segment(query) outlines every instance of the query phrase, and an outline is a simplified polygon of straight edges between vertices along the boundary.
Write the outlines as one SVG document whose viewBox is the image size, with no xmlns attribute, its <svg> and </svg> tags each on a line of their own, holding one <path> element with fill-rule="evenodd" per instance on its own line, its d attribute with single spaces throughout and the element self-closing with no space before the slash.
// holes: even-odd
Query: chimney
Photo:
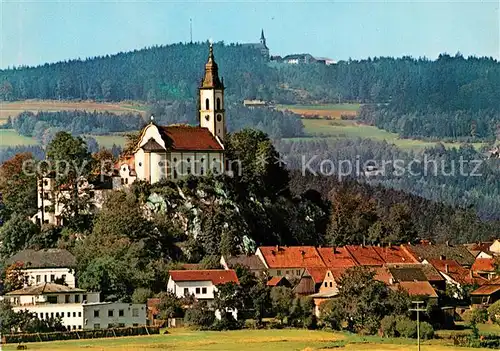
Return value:
<svg viewBox="0 0 500 351">
<path fill-rule="evenodd" d="M 332 250 L 333 248 L 333 254 L 337 253 L 336 252 L 336 246 L 333 246 Z"/>
<path fill-rule="evenodd" d="M 450 243 L 448 239 L 446 242 L 446 246 L 450 246 Z"/>
<path fill-rule="evenodd" d="M 449 265 L 447 264 L 445 264 L 445 273 L 449 273 Z"/>
</svg>

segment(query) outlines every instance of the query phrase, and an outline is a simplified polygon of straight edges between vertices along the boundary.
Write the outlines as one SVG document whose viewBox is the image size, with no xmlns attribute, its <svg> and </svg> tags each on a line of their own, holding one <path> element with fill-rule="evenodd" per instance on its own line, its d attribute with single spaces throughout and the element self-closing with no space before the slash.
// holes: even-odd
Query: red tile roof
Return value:
<svg viewBox="0 0 500 351">
<path fill-rule="evenodd" d="M 328 269 L 325 267 L 317 267 L 313 268 L 309 267 L 311 268 L 306 268 L 306 273 L 308 273 L 313 279 L 315 283 L 315 284 L 322 283 L 325 277 L 326 273 Z"/>
<path fill-rule="evenodd" d="M 224 149 L 207 128 L 183 125 L 181 126 L 158 126 L 158 129 L 168 149 L 177 150 L 208 151 L 221 151 Z"/>
<path fill-rule="evenodd" d="M 348 268 L 349 267 L 343 267 L 341 268 L 330 268 L 329 271 L 331 272 L 334 279 L 337 283 L 339 281 Z"/>
<path fill-rule="evenodd" d="M 170 270 L 169 273 L 172 279 L 177 282 L 182 281 L 211 281 L 215 285 L 227 283 L 232 282 L 239 284 L 238 278 L 234 270 Z"/>
<path fill-rule="evenodd" d="M 285 277 L 279 276 L 274 276 L 268 281 L 267 281 L 266 285 L 269 286 L 273 287 L 278 285 L 284 278 Z"/>
<path fill-rule="evenodd" d="M 334 268 L 351 267 L 356 265 L 356 263 L 351 256 L 348 251 L 345 247 L 321 247 L 317 249 L 317 250 L 325 264 L 329 268 Z"/>
<path fill-rule="evenodd" d="M 496 269 L 495 264 L 496 263 L 494 258 L 476 258 L 475 262 L 474 263 L 471 268 L 472 271 L 477 272 L 495 272 Z"/>
<path fill-rule="evenodd" d="M 394 286 L 400 287 L 407 291 L 410 296 L 426 296 L 433 297 L 437 298 L 438 296 L 434 289 L 428 281 L 419 281 L 413 282 L 408 281 L 404 282 L 400 282 Z"/>
<path fill-rule="evenodd" d="M 415 258 L 406 250 L 401 246 L 396 246 L 392 246 L 382 247 L 374 247 L 375 250 L 379 255 L 386 263 L 395 264 L 402 264 L 419 263 L 419 261 Z"/>
<path fill-rule="evenodd" d="M 384 261 L 377 252 L 372 246 L 359 246 L 349 245 L 345 246 L 351 255 L 359 265 L 368 266 L 381 266 L 385 263 Z"/>
<path fill-rule="evenodd" d="M 457 261 L 448 259 L 444 260 L 436 259 L 432 259 L 428 262 L 431 264 L 439 271 L 443 274 L 447 275 L 455 281 L 461 284 L 474 284 L 483 285 L 488 282 L 486 279 L 471 274 L 472 271 L 468 269 L 461 266 Z"/>
<path fill-rule="evenodd" d="M 486 284 L 471 292 L 471 295 L 490 295 L 497 292 L 498 291 L 500 291 L 500 284 Z"/>
<path fill-rule="evenodd" d="M 291 247 L 273 246 L 265 246 L 257 248 L 262 254 L 268 267 L 271 268 L 304 268 L 309 267 L 313 268 L 318 267 L 325 267 L 324 263 L 315 247 L 311 246 L 295 246 Z"/>
<path fill-rule="evenodd" d="M 387 267 L 374 267 L 373 269 L 375 273 L 374 279 L 382 282 L 388 285 L 389 285 L 394 281 L 394 277 L 393 276 Z"/>
</svg>

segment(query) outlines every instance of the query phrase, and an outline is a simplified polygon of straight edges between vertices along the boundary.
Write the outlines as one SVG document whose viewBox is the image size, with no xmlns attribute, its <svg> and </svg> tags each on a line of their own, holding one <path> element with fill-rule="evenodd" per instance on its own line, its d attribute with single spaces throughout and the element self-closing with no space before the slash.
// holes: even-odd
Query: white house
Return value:
<svg viewBox="0 0 500 351">
<path fill-rule="evenodd" d="M 94 329 L 115 327 L 136 326 L 146 325 L 146 304 L 111 303 L 99 301 L 99 293 L 90 292 L 80 289 L 52 283 L 43 283 L 7 293 L 2 298 L 10 303 L 14 312 L 25 310 L 35 313 L 38 318 L 43 319 L 61 317 L 62 324 L 69 330 L 86 329 Z"/>
<path fill-rule="evenodd" d="M 167 284 L 167 290 L 170 291 L 180 298 L 185 296 L 192 295 L 198 300 L 202 300 L 207 302 L 210 307 L 213 304 L 214 294 L 217 290 L 217 285 L 231 282 L 239 284 L 238 278 L 234 270 L 171 270 L 169 280 Z M 237 319 L 237 310 L 231 311 L 235 319 Z M 220 318 L 218 311 L 216 311 L 216 316 Z"/>
<path fill-rule="evenodd" d="M 25 277 L 25 287 L 35 285 L 46 282 L 57 282 L 62 283 L 70 287 L 76 287 L 74 267 L 76 266 L 76 259 L 69 251 L 62 249 L 51 249 L 39 250 L 27 249 L 17 253 L 6 260 L 6 264 L 22 263 L 22 271 Z"/>
</svg>

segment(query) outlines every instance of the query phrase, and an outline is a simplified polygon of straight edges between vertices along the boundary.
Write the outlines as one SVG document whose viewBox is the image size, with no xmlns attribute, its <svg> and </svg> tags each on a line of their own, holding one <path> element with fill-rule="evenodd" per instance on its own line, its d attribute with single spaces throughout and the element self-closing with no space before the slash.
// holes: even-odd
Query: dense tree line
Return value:
<svg viewBox="0 0 500 351">
<path fill-rule="evenodd" d="M 439 144 L 422 152 L 404 151 L 388 143 L 365 139 L 329 141 L 322 140 L 284 141 L 275 143 L 290 169 L 303 170 L 318 174 L 331 174 L 338 179 L 354 179 L 372 185 L 382 185 L 387 188 L 407 192 L 432 201 L 462 208 L 470 208 L 477 212 L 482 219 L 499 221 L 500 217 L 500 185 L 498 181 L 500 160 L 486 158 L 483 153 L 468 145 L 457 148 L 448 149 Z M 366 170 L 371 166 L 382 172 L 375 176 L 367 176 Z"/>
<path fill-rule="evenodd" d="M 423 58 L 416 59 L 409 57 L 396 58 L 386 57 L 344 61 L 328 66 L 319 64 L 301 65 L 291 65 L 266 62 L 257 50 L 239 45 L 217 43 L 214 50 L 221 74 L 227 83 L 227 96 L 230 101 L 257 98 L 275 102 L 292 103 L 303 101 L 330 101 L 389 102 L 399 109 L 403 108 L 409 111 L 420 110 L 424 107 L 442 111 L 500 109 L 496 100 L 500 91 L 500 64 L 491 58 L 483 58 L 442 55 L 435 61 Z M 21 67 L 0 71 L 0 99 L 11 100 L 31 98 L 48 99 L 84 99 L 114 101 L 131 99 L 147 101 L 191 99 L 196 96 L 207 54 L 207 43 L 192 43 L 153 47 L 115 55 L 48 64 L 36 67 Z"/>
<path fill-rule="evenodd" d="M 446 140 L 467 142 L 488 141 L 493 141 L 500 137 L 500 111 L 492 109 L 480 110 L 475 111 L 470 109 L 449 111 L 443 111 L 427 107 L 417 110 L 408 110 L 402 111 L 390 105 L 386 106 L 380 106 L 366 105 L 361 107 L 359 117 L 362 121 L 392 132 L 397 133 L 403 138 L 412 138 L 425 139 L 437 141 L 446 141 Z"/>
</svg>

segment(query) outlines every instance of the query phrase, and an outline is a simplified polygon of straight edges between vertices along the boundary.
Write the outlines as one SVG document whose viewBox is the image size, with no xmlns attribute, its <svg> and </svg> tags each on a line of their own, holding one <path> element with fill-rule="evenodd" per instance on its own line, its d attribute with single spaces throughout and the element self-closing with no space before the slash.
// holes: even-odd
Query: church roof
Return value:
<svg viewBox="0 0 500 351">
<path fill-rule="evenodd" d="M 164 149 L 159 143 L 154 140 L 154 138 L 150 138 L 141 148 L 145 151 L 147 152 L 164 151 Z"/>
<path fill-rule="evenodd" d="M 208 60 L 205 66 L 205 73 L 204 77 L 202 81 L 201 88 L 209 88 L 224 89 L 223 84 L 219 78 L 218 71 L 218 66 L 214 58 L 213 51 L 213 47 L 210 43 L 209 55 Z"/>
<path fill-rule="evenodd" d="M 181 150 L 192 151 L 222 151 L 223 148 L 216 138 L 211 133 L 207 128 L 182 125 L 184 126 L 158 126 L 158 129 L 168 149 L 183 151 Z"/>
</svg>

